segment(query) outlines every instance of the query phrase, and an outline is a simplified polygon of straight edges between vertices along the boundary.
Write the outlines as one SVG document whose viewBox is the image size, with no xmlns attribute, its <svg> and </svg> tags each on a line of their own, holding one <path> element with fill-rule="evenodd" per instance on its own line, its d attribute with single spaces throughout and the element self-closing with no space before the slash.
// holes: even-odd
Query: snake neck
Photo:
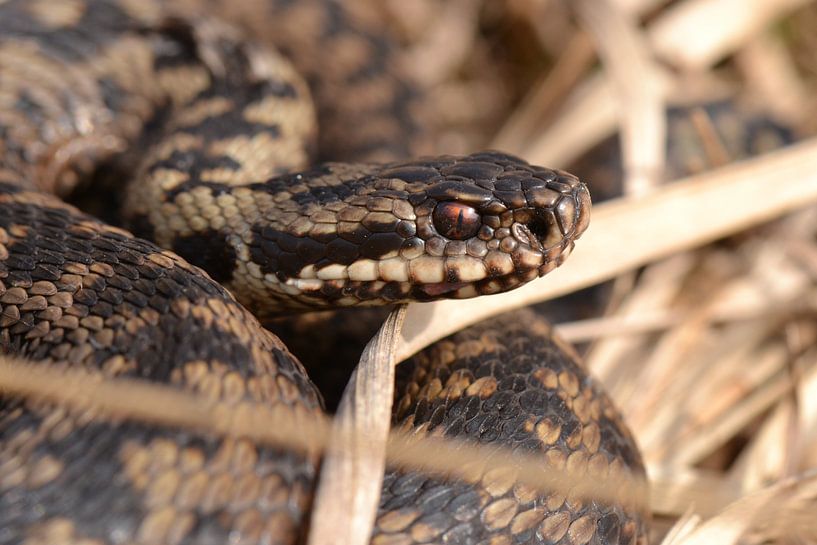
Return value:
<svg viewBox="0 0 817 545">
<path fill-rule="evenodd" d="M 533 166 L 518 158 L 492 151 L 465 156 L 448 156 L 385 164 L 326 163 L 310 169 L 243 185 L 230 185 L 186 179 L 182 184 L 147 184 L 136 188 L 136 193 L 152 193 L 141 200 L 141 213 L 132 216 L 133 226 L 208 271 L 218 281 L 230 287 L 242 302 L 262 314 L 327 307 L 388 304 L 413 300 L 427 301 L 443 298 L 462 298 L 507 291 L 556 268 L 569 254 L 588 222 L 590 200 L 585 185 L 565 172 Z"/>
</svg>

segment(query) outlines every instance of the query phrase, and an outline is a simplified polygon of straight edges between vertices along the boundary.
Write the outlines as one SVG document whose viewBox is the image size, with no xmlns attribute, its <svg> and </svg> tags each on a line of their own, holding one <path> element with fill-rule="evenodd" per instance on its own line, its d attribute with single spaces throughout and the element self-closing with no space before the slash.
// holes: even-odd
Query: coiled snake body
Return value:
<svg viewBox="0 0 817 545">
<path fill-rule="evenodd" d="M 257 30 L 272 9 L 267 32 L 289 48 L 318 100 L 317 114 L 309 101 L 310 91 L 287 61 L 185 3 L 79 0 L 9 0 L 0 9 L 0 348 L 34 361 L 165 383 L 230 403 L 246 399 L 306 412 L 320 411 L 319 397 L 294 356 L 245 309 L 264 315 L 300 309 L 464 297 L 505 291 L 547 272 L 562 262 L 587 224 L 589 201 L 585 187 L 569 174 L 532 166 L 517 158 L 495 152 L 376 164 L 368 160 L 403 155 L 412 134 L 412 87 L 390 75 L 389 47 L 384 37 L 334 2 L 250 2 L 246 13 L 229 3 L 208 5 Z M 291 543 L 304 534 L 317 460 L 249 442 L 145 425 L 7 395 L 0 417 L 0 543 Z M 609 472 L 642 469 L 636 449 L 610 402 L 538 320 L 528 317 L 478 325 L 428 350 L 411 363 L 396 417 L 403 425 L 543 452 L 543 463 Z M 644 540 L 644 517 L 626 505 L 613 506 L 541 494 L 495 477 L 464 484 L 395 471 L 386 478 L 373 543 L 626 543 Z M 116 183 L 133 177 L 125 201 L 126 226 L 159 246 L 82 213 L 59 198 L 100 167 Z M 320 155 L 335 153 L 358 162 L 306 166 L 316 138 Z M 315 136 L 315 117 L 327 127 Z M 297 49 L 312 42 L 312 55 Z"/>
</svg>

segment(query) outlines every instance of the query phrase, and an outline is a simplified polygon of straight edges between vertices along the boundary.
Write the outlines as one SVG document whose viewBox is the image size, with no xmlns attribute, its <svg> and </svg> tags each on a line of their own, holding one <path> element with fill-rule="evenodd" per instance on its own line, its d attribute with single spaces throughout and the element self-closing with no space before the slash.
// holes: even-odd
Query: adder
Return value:
<svg viewBox="0 0 817 545">
<path fill-rule="evenodd" d="M 247 399 L 304 413 L 321 412 L 320 396 L 296 359 L 247 309 L 263 318 L 285 312 L 501 293 L 561 265 L 588 224 L 590 201 L 586 187 L 569 173 L 538 167 L 499 151 L 403 160 L 421 133 L 413 114 L 420 93 L 395 69 L 394 47 L 386 32 L 353 5 L 327 1 L 172 2 L 124 0 L 8 0 L 0 4 L 0 348 L 43 365 L 80 367 L 112 380 L 123 376 L 161 383 L 233 404 Z M 5 395 L 0 415 L 0 544 L 181 543 L 290 543 L 304 538 L 318 461 L 314 457 L 255 444 L 249 440 L 152 425 Z M 524 314 L 479 324 L 433 346 L 404 367 L 394 424 L 542 454 L 543 464 L 605 474 L 628 471 L 643 476 L 639 454 L 616 409 L 572 354 L 539 319 Z M 646 540 L 646 515 L 627 503 L 613 505 L 542 493 L 495 476 L 470 483 L 393 470 L 386 476 L 372 543 L 637 543 Z M 94 176 L 123 189 L 123 226 L 111 226 L 62 200 Z"/>
</svg>

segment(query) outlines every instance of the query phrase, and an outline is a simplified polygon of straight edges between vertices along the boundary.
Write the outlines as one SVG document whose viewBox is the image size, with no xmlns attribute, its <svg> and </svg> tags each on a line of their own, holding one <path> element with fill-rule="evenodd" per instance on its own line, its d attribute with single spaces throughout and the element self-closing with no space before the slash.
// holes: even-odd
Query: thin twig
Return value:
<svg viewBox="0 0 817 545">
<path fill-rule="evenodd" d="M 661 83 L 661 72 L 652 60 L 645 38 L 632 17 L 616 7 L 611 0 L 575 0 L 573 4 L 579 18 L 596 39 L 605 68 L 613 83 L 620 108 L 620 120 L 623 164 L 625 175 L 625 195 L 638 196 L 654 189 L 664 169 L 666 130 L 664 95 L 664 87 Z"/>
<path fill-rule="evenodd" d="M 97 372 L 66 368 L 56 368 L 7 357 L 0 357 L 0 391 L 7 395 L 19 395 L 76 409 L 93 410 L 98 419 L 123 419 L 194 430 L 211 435 L 248 438 L 257 443 L 281 447 L 312 455 L 327 450 L 330 441 L 350 441 L 333 432 L 330 419 L 321 415 L 248 401 L 230 405 L 213 401 L 199 394 L 181 391 L 168 386 L 127 378 L 110 379 Z M 518 482 L 541 492 L 567 495 L 578 500 L 625 503 L 640 511 L 644 508 L 646 482 L 624 471 L 616 471 L 604 476 L 552 467 L 540 456 L 512 451 L 499 445 L 480 445 L 447 438 L 393 431 L 388 436 L 386 460 L 392 467 L 425 472 L 443 478 L 461 479 L 467 482 L 478 482 L 489 470 L 513 472 Z M 359 448 L 368 449 L 366 438 L 360 438 Z"/>
</svg>

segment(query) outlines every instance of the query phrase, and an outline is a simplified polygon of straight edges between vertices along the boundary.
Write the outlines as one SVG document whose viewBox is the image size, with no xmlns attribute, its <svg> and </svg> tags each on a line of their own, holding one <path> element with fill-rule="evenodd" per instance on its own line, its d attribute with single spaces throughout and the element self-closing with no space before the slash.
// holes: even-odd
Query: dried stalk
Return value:
<svg viewBox="0 0 817 545">
<path fill-rule="evenodd" d="M 632 17 L 616 8 L 610 0 L 576 0 L 573 5 L 582 23 L 595 37 L 605 68 L 613 83 L 620 110 L 620 130 L 625 178 L 625 195 L 638 196 L 654 189 L 664 169 L 666 129 L 664 95 L 659 68 L 652 62 L 644 37 Z"/>
<path fill-rule="evenodd" d="M 201 395 L 135 379 L 105 377 L 99 372 L 36 365 L 17 359 L 0 356 L 0 390 L 6 395 L 19 395 L 76 409 L 91 410 L 98 419 L 125 419 L 193 430 L 214 435 L 246 438 L 258 443 L 313 454 L 325 451 L 329 446 L 330 437 L 333 442 L 348 442 L 352 439 L 340 437 L 328 418 L 310 413 L 248 401 L 232 405 L 216 402 Z M 519 483 L 541 492 L 559 494 L 582 500 L 608 502 L 631 501 L 636 508 L 642 509 L 646 484 L 638 478 L 622 473 L 606 477 L 547 467 L 541 456 L 513 451 L 494 445 L 479 445 L 448 438 L 411 435 L 393 430 L 388 436 L 386 460 L 392 467 L 426 472 L 441 478 L 454 478 L 476 483 L 488 471 L 514 473 Z"/>
<path fill-rule="evenodd" d="M 682 67 L 688 71 L 698 73 L 710 67 L 758 35 L 762 30 L 804 4 L 809 0 L 687 0 L 670 7 L 648 26 L 646 33 L 648 38 L 646 48 L 650 54 Z M 614 132 L 620 115 L 636 115 L 627 110 L 620 112 L 618 100 L 607 77 L 591 76 L 576 88 L 563 109 L 541 132 L 530 139 L 530 143 L 518 152 L 533 161 L 552 166 L 564 166 L 605 137 Z M 668 72 L 655 69 L 650 73 L 654 80 L 650 84 L 666 96 L 675 93 L 678 85 Z M 633 13 L 649 8 L 649 0 L 616 0 L 615 4 L 626 13 Z M 625 81 L 637 85 L 642 83 L 640 73 Z M 649 130 L 637 133 L 649 135 Z"/>
<path fill-rule="evenodd" d="M 386 446 L 391 419 L 391 410 L 394 388 L 394 352 L 405 313 L 405 306 L 400 306 L 389 315 L 377 334 L 367 345 L 343 395 L 333 426 L 333 433 L 322 466 L 311 523 L 308 544 L 313 545 L 332 543 L 339 545 L 363 545 L 368 543 L 378 507 L 385 466 Z"/>
<path fill-rule="evenodd" d="M 517 152 L 533 163 L 557 167 L 566 165 L 592 146 L 615 131 L 618 119 L 618 108 L 612 83 L 601 73 L 586 78 L 573 92 L 561 110 L 538 135 L 534 135 L 527 144 Z"/>
<path fill-rule="evenodd" d="M 622 199 L 596 207 L 591 226 L 566 264 L 549 275 L 511 292 L 472 300 L 410 304 L 397 359 L 402 360 L 433 342 L 484 318 L 585 287 L 613 277 L 620 273 L 679 251 L 709 242 L 817 201 L 817 139 L 812 139 L 786 149 L 672 184 L 640 199 Z M 786 180 L 770 190 L 770 180 Z"/>
<path fill-rule="evenodd" d="M 734 502 L 720 514 L 707 521 L 680 539 L 673 541 L 673 545 L 730 545 L 740 543 L 811 543 L 817 538 L 817 527 L 813 522 L 815 489 L 817 485 L 817 474 L 811 473 L 798 478 L 785 481 Z"/>
<path fill-rule="evenodd" d="M 682 310 L 653 310 L 630 315 L 618 315 L 561 323 L 556 326 L 558 333 L 569 342 L 583 342 L 606 337 L 617 337 L 639 335 L 661 331 L 677 326 L 690 319 L 690 314 Z M 709 317 L 709 325 L 719 325 L 732 322 L 745 321 L 766 320 L 770 318 L 778 318 L 795 313 L 817 313 L 817 301 L 803 300 L 799 293 L 796 299 L 767 302 L 762 301 L 739 303 L 728 302 L 717 307 Z"/>
<path fill-rule="evenodd" d="M 701 70 L 713 65 L 751 39 L 774 21 L 807 4 L 810 0 L 685 0 L 667 9 L 648 29 L 651 45 L 656 54 L 671 63 L 690 71 Z"/>
<path fill-rule="evenodd" d="M 543 77 L 524 100 L 508 117 L 503 126 L 494 137 L 490 147 L 516 153 L 523 153 L 527 142 L 539 127 L 543 125 L 558 103 L 566 96 L 595 58 L 593 44 L 586 32 L 577 32 L 566 47 L 563 53 L 557 60 L 555 67 Z"/>
<path fill-rule="evenodd" d="M 691 508 L 697 515 L 708 516 L 715 515 L 727 505 L 739 498 L 741 490 L 734 482 L 714 472 L 692 469 L 682 469 L 672 466 L 653 466 L 648 468 L 650 483 L 651 509 L 657 514 L 681 516 Z"/>
</svg>

